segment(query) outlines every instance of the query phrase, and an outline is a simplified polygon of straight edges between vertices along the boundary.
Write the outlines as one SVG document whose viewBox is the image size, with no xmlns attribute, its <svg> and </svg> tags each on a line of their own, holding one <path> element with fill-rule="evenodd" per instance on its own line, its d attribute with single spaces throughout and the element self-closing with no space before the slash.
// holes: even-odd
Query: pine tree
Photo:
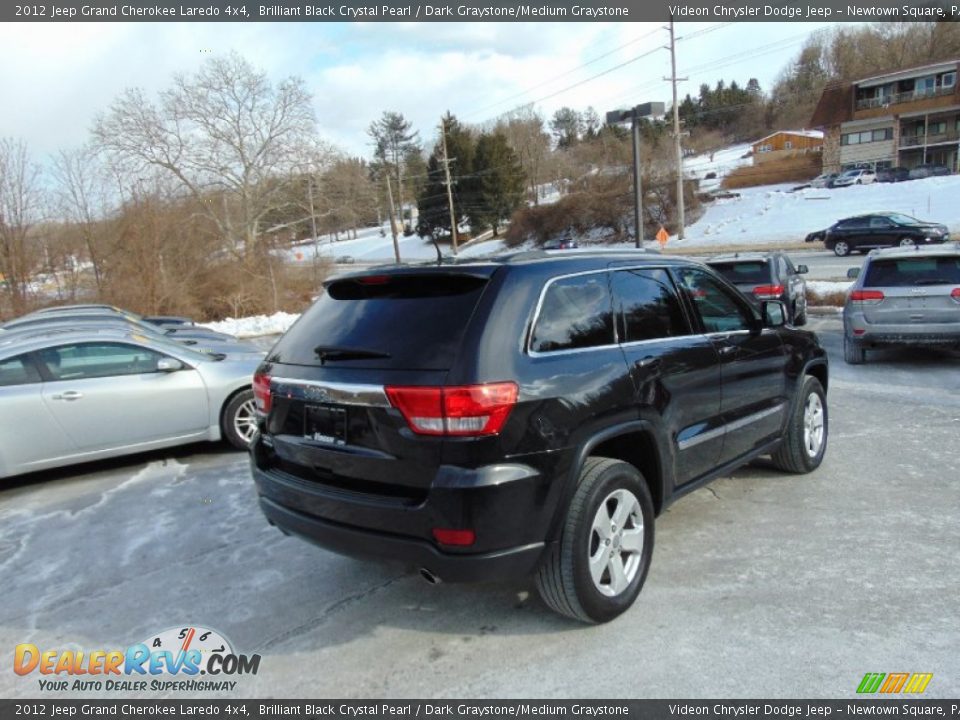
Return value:
<svg viewBox="0 0 960 720">
<path fill-rule="evenodd" d="M 472 134 L 449 111 L 442 120 L 446 133 L 447 156 L 450 162 L 450 173 L 456 221 L 459 225 L 469 220 L 469 209 L 475 206 L 475 198 L 477 191 L 477 182 L 473 172 L 475 148 Z M 451 234 L 449 208 L 443 161 L 442 137 L 436 144 L 427 163 L 427 178 L 418 198 L 418 233 L 436 238 Z"/>
<path fill-rule="evenodd" d="M 506 137 L 502 133 L 482 134 L 477 141 L 474 167 L 477 181 L 476 205 L 471 213 L 471 226 L 475 233 L 482 228 L 492 227 L 494 236 L 498 235 L 500 226 L 523 204 L 525 184 L 526 180 L 517 155 L 510 147 Z"/>
</svg>

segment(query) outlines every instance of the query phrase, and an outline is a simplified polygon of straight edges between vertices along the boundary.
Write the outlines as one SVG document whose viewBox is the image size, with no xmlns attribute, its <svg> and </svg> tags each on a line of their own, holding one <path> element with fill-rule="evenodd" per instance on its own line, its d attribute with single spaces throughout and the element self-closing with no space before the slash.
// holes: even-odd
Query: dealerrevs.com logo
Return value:
<svg viewBox="0 0 960 720">
<path fill-rule="evenodd" d="M 105 691 L 128 692 L 153 691 L 233 691 L 238 683 L 228 677 L 257 674 L 261 658 L 259 654 L 245 655 L 235 653 L 229 641 L 217 631 L 197 626 L 169 628 L 123 650 L 99 650 L 85 651 L 46 649 L 27 643 L 17 645 L 14 654 L 14 672 L 21 677 L 42 676 L 37 678 L 41 691 Z"/>
</svg>

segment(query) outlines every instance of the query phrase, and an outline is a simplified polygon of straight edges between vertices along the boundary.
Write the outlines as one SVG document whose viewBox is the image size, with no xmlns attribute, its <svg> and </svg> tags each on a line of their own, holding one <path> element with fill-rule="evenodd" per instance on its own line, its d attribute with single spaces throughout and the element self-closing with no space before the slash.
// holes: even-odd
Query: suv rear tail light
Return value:
<svg viewBox="0 0 960 720">
<path fill-rule="evenodd" d="M 877 304 L 884 300 L 884 292 L 877 290 L 855 290 L 850 293 L 850 301 L 863 304 Z"/>
<path fill-rule="evenodd" d="M 518 386 L 513 381 L 478 385 L 443 387 L 409 386 L 389 386 L 384 389 L 391 404 L 401 412 L 411 429 L 417 434 L 449 436 L 479 436 L 494 435 L 500 432 L 517 400 Z"/>
<path fill-rule="evenodd" d="M 951 298 L 956 302 L 960 303 L 960 287 L 952 289 L 950 294 Z"/>
<path fill-rule="evenodd" d="M 757 299 L 764 300 L 769 300 L 776 299 L 782 295 L 784 288 L 782 285 L 762 285 L 753 288 L 752 292 Z"/>
<path fill-rule="evenodd" d="M 253 378 L 253 389 L 257 411 L 265 415 L 269 414 L 272 404 L 272 400 L 270 388 L 270 376 L 262 373 L 256 373 Z"/>
</svg>

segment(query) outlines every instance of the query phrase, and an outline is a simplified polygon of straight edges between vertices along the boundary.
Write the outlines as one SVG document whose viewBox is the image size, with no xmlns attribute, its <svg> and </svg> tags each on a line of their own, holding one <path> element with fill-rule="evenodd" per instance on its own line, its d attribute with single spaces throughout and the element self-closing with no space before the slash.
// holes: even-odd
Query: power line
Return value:
<svg viewBox="0 0 960 720">
<path fill-rule="evenodd" d="M 471 117 L 490 109 L 507 103 L 519 97 L 522 97 L 534 91 L 585 68 L 659 32 L 659 29 L 655 29 L 647 33 L 633 39 L 624 44 L 554 77 L 550 79 L 537 84 L 497 102 L 466 114 L 464 117 Z"/>
</svg>

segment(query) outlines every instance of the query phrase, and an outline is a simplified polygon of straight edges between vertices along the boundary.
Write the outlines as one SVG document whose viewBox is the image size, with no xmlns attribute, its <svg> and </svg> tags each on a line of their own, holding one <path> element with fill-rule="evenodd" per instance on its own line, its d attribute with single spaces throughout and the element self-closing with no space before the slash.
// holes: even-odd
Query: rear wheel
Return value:
<svg viewBox="0 0 960 720">
<path fill-rule="evenodd" d="M 537 587 L 546 604 L 556 612 L 583 622 L 598 623 L 612 620 L 630 607 L 639 593 L 647 575 L 652 554 L 654 535 L 653 502 L 643 476 L 630 464 L 607 458 L 591 457 L 585 463 L 558 542 L 551 546 L 536 575 Z"/>
<path fill-rule="evenodd" d="M 843 350 L 845 362 L 852 365 L 863 364 L 866 359 L 866 350 L 861 345 L 851 338 L 850 339 L 845 332 L 843 339 Z"/>
<path fill-rule="evenodd" d="M 840 240 L 836 241 L 833 247 L 833 251 L 836 256 L 843 257 L 848 256 L 851 251 L 851 247 L 846 241 Z"/>
<path fill-rule="evenodd" d="M 904 237 L 899 240 L 899 247 L 915 247 L 915 242 L 912 238 L 908 237 Z"/>
<path fill-rule="evenodd" d="M 222 420 L 222 432 L 224 437 L 231 445 L 240 450 L 248 450 L 256 429 L 256 409 L 253 391 L 249 389 L 240 392 L 233 396 L 224 408 Z"/>
<path fill-rule="evenodd" d="M 773 462 L 779 469 L 794 473 L 809 473 L 820 465 L 827 445 L 828 429 L 828 416 L 825 392 L 817 378 L 807 374 L 800 386 L 797 400 L 788 424 L 786 435 L 781 445 L 772 456 Z"/>
</svg>

